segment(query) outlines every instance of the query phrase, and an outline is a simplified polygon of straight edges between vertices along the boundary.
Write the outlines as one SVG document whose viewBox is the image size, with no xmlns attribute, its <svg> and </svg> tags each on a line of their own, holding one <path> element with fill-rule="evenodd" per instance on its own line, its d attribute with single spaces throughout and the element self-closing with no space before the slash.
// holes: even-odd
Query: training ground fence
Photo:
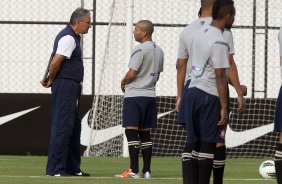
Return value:
<svg viewBox="0 0 282 184">
<path fill-rule="evenodd" d="M 142 19 L 149 19 L 155 24 L 155 31 L 152 39 L 163 48 L 165 55 L 164 71 L 161 75 L 156 89 L 158 100 L 159 114 L 169 112 L 168 114 L 159 118 L 158 128 L 152 131 L 154 146 L 154 155 L 165 156 L 175 156 L 181 154 L 185 140 L 185 130 L 176 123 L 175 105 L 176 89 L 176 65 L 179 32 L 187 25 L 198 17 L 198 11 L 200 7 L 200 0 L 132 0 L 133 4 L 129 5 L 128 0 L 74 0 L 70 1 L 64 0 L 0 0 L 1 11 L 0 20 L 1 43 L 0 62 L 0 93 L 23 93 L 40 94 L 45 93 L 50 94 L 50 89 L 43 88 L 39 82 L 43 77 L 52 49 L 55 36 L 68 22 L 73 9 L 83 6 L 91 11 L 92 27 L 87 34 L 83 35 L 82 43 L 85 72 L 83 87 L 83 95 L 93 95 L 93 106 L 88 123 L 93 125 L 93 137 L 89 137 L 90 155 L 122 156 L 123 148 L 123 136 L 120 135 L 103 143 L 92 144 L 96 131 L 113 127 L 120 128 L 121 122 L 122 100 L 122 93 L 120 89 L 120 81 L 128 69 L 127 44 L 128 38 L 133 47 L 139 43 L 134 42 L 132 33 L 128 33 L 127 23 L 129 18 L 133 18 L 133 24 Z M 248 111 L 243 115 L 238 115 L 236 111 L 236 91 L 230 87 L 231 103 L 230 130 L 235 136 L 242 135 L 246 135 L 246 130 L 264 130 L 259 134 L 228 143 L 228 156 L 233 157 L 255 157 L 272 156 L 277 136 L 272 130 L 276 100 L 281 83 L 279 59 L 279 50 L 277 38 L 278 31 L 282 23 L 282 2 L 278 0 L 235 0 L 236 13 L 234 25 L 232 29 L 235 51 L 234 57 L 236 62 L 241 83 L 247 86 L 248 92 L 246 98 Z M 129 14 L 128 8 L 132 8 L 132 14 Z"/>
</svg>

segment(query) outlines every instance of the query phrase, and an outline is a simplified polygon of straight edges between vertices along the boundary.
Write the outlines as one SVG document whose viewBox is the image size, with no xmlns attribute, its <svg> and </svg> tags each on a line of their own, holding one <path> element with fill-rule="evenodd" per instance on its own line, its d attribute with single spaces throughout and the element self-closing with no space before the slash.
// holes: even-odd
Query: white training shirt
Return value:
<svg viewBox="0 0 282 184">
<path fill-rule="evenodd" d="M 56 54 L 58 54 L 62 55 L 66 57 L 66 59 L 70 59 L 71 56 L 76 46 L 75 40 L 72 36 L 68 35 L 65 36 L 64 36 L 58 41 L 58 45 L 57 49 Z"/>
<path fill-rule="evenodd" d="M 178 54 L 178 58 L 182 59 L 186 59 L 189 58 L 191 48 L 191 44 L 194 37 L 201 28 L 203 25 L 207 25 L 211 23 L 212 21 L 212 17 L 206 17 L 204 18 L 200 18 L 188 25 L 181 31 L 179 39 Z M 191 66 L 191 62 L 188 62 L 186 69 L 186 72 L 185 83 L 189 80 L 191 79 L 191 71 L 192 73 Z"/>
<path fill-rule="evenodd" d="M 215 96 L 219 96 L 216 83 L 215 72 L 215 68 L 229 68 L 229 63 L 228 56 L 229 52 L 228 45 L 224 40 L 222 31 L 214 26 L 208 25 L 203 27 L 194 38 L 192 43 L 192 47 L 190 55 L 189 62 L 191 61 L 192 67 L 192 75 L 191 82 L 188 88 L 195 87 Z"/>
</svg>

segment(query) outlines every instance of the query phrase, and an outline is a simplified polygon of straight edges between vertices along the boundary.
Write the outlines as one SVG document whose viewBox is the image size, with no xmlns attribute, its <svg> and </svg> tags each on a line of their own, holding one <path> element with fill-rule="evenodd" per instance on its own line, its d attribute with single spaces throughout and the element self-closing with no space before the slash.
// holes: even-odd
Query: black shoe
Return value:
<svg viewBox="0 0 282 184">
<path fill-rule="evenodd" d="M 72 173 L 69 175 L 74 176 L 87 177 L 91 175 L 88 173 L 86 173 L 81 171 L 77 173 Z"/>
<path fill-rule="evenodd" d="M 48 176 L 57 177 L 70 177 L 72 175 L 68 174 L 64 173 L 65 174 L 57 174 L 51 175 L 47 174 L 46 176 L 47 176 L 50 177 Z"/>
</svg>

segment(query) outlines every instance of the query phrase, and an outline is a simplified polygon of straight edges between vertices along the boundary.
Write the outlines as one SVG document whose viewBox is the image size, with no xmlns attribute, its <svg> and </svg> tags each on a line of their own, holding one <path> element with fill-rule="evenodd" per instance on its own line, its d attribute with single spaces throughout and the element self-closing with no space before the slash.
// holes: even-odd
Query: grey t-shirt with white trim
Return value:
<svg viewBox="0 0 282 184">
<path fill-rule="evenodd" d="M 200 30 L 193 40 L 191 52 L 189 62 L 191 61 L 192 67 L 192 77 L 191 82 L 188 88 L 196 87 L 212 95 L 219 96 L 216 83 L 215 70 L 217 68 L 229 68 L 229 63 L 228 59 L 229 49 L 228 44 L 224 41 L 223 34 L 221 30 L 211 25 L 207 25 Z"/>
<path fill-rule="evenodd" d="M 128 67 L 138 72 L 134 80 L 125 87 L 125 92 L 124 97 L 135 97 L 139 96 L 152 97 L 156 97 L 155 88 L 159 75 L 163 71 L 164 59 L 164 54 L 162 49 L 155 43 L 151 41 L 147 41 L 135 47 L 133 51 L 129 62 Z"/>
</svg>

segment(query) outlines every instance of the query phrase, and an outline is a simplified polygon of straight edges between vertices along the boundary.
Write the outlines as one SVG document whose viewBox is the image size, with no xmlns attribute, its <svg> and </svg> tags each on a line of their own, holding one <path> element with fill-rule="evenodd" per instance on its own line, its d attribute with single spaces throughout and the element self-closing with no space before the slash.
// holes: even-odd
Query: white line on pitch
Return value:
<svg viewBox="0 0 282 184">
<path fill-rule="evenodd" d="M 111 177 L 97 177 L 93 176 L 87 177 L 80 177 L 72 176 L 64 177 L 60 177 L 42 176 L 20 176 L 4 175 L 0 175 L 0 178 L 19 178 L 48 178 L 46 179 L 53 178 L 67 178 L 74 179 L 72 178 L 81 179 L 85 179 L 89 178 L 94 179 L 113 179 L 122 180 L 126 180 L 126 179 Z M 258 181 L 275 180 L 273 179 L 266 179 L 258 178 L 240 179 L 230 178 L 226 178 L 225 181 Z M 156 178 L 152 178 L 150 179 L 157 180 L 182 180 L 182 178 L 178 177 L 179 178 L 167 177 L 158 177 Z M 144 178 L 139 178 L 142 179 Z"/>
</svg>

